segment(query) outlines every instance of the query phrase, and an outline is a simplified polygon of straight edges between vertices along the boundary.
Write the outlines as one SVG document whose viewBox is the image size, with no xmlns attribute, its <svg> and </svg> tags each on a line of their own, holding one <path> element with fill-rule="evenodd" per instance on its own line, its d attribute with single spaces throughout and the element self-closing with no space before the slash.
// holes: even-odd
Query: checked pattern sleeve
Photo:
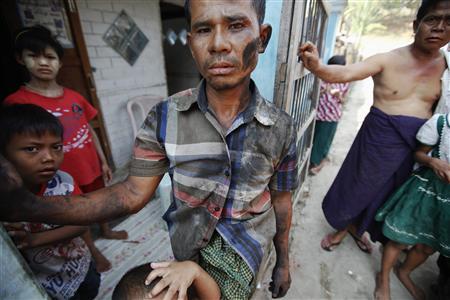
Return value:
<svg viewBox="0 0 450 300">
<path fill-rule="evenodd" d="M 151 109 L 137 135 L 134 144 L 133 157 L 130 168 L 130 175 L 144 177 L 157 176 L 163 174 L 168 171 L 169 163 L 164 146 L 165 132 L 167 121 L 167 102 L 162 102 Z"/>
</svg>

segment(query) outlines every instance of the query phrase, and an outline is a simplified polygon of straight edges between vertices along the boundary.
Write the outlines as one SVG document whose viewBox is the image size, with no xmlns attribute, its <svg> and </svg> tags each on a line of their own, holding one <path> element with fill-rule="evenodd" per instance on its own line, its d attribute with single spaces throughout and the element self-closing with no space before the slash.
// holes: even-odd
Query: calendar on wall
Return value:
<svg viewBox="0 0 450 300">
<path fill-rule="evenodd" d="M 36 25 L 41 25 L 46 27 L 53 33 L 64 48 L 74 48 L 72 37 L 70 31 L 70 27 L 67 19 L 64 5 L 61 0 L 17 0 L 16 3 L 18 12 L 24 27 L 28 27 Z"/>
</svg>

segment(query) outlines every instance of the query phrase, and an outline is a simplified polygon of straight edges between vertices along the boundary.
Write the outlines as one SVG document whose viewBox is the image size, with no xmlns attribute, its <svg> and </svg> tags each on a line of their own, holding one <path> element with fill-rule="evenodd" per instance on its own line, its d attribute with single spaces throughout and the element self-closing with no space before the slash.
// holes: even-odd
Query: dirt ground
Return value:
<svg viewBox="0 0 450 300">
<path fill-rule="evenodd" d="M 373 292 L 375 284 L 375 274 L 380 268 L 381 253 L 378 244 L 374 246 L 374 250 L 371 255 L 361 252 L 352 239 L 347 237 L 340 246 L 332 252 L 327 252 L 321 249 L 320 242 L 324 235 L 333 230 L 326 221 L 323 215 L 321 207 L 322 200 L 337 173 L 354 138 L 360 126 L 372 103 L 372 83 L 371 79 L 353 83 L 345 105 L 343 117 L 338 126 L 337 133 L 330 151 L 330 163 L 324 167 L 318 175 L 309 178 L 307 184 L 307 190 L 302 194 L 299 202 L 294 211 L 290 257 L 292 282 L 291 287 L 285 299 L 373 299 Z M 438 271 L 436 264 L 437 255 L 429 259 L 426 263 L 413 273 L 413 277 L 419 285 L 429 293 L 431 284 L 437 279 Z M 393 274 L 391 280 L 391 293 L 392 299 L 413 299 Z M 265 280 L 255 294 L 253 299 L 270 299 L 270 294 L 266 292 L 270 277 L 270 272 L 266 272 Z M 431 293 L 429 298 L 433 299 Z"/>
</svg>

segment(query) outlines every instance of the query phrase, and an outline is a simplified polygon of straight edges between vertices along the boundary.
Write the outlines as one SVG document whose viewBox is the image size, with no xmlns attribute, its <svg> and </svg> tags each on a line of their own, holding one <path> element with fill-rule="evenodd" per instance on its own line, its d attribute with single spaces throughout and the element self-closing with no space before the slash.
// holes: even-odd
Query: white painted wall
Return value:
<svg viewBox="0 0 450 300">
<path fill-rule="evenodd" d="M 134 140 L 130 122 L 126 109 L 126 103 L 131 97 L 147 94 L 152 94 L 167 97 L 166 76 L 162 45 L 162 34 L 159 1 L 149 0 L 77 0 L 80 19 L 91 65 L 96 69 L 94 73 L 98 95 L 108 137 L 110 142 L 113 159 L 116 167 L 122 167 L 129 161 Z M 103 41 L 102 36 L 123 8 L 150 41 L 133 66 L 129 65 L 124 59 Z"/>
</svg>

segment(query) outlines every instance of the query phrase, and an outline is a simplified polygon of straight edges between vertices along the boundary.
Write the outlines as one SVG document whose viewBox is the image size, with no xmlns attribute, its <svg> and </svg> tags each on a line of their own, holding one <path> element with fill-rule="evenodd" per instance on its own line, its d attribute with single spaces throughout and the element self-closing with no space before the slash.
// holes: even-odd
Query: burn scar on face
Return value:
<svg viewBox="0 0 450 300">
<path fill-rule="evenodd" d="M 257 38 L 247 44 L 243 52 L 243 59 L 242 57 L 243 65 L 243 69 L 246 69 L 254 63 L 257 57 L 257 51 L 259 44 L 259 38 Z"/>
</svg>

